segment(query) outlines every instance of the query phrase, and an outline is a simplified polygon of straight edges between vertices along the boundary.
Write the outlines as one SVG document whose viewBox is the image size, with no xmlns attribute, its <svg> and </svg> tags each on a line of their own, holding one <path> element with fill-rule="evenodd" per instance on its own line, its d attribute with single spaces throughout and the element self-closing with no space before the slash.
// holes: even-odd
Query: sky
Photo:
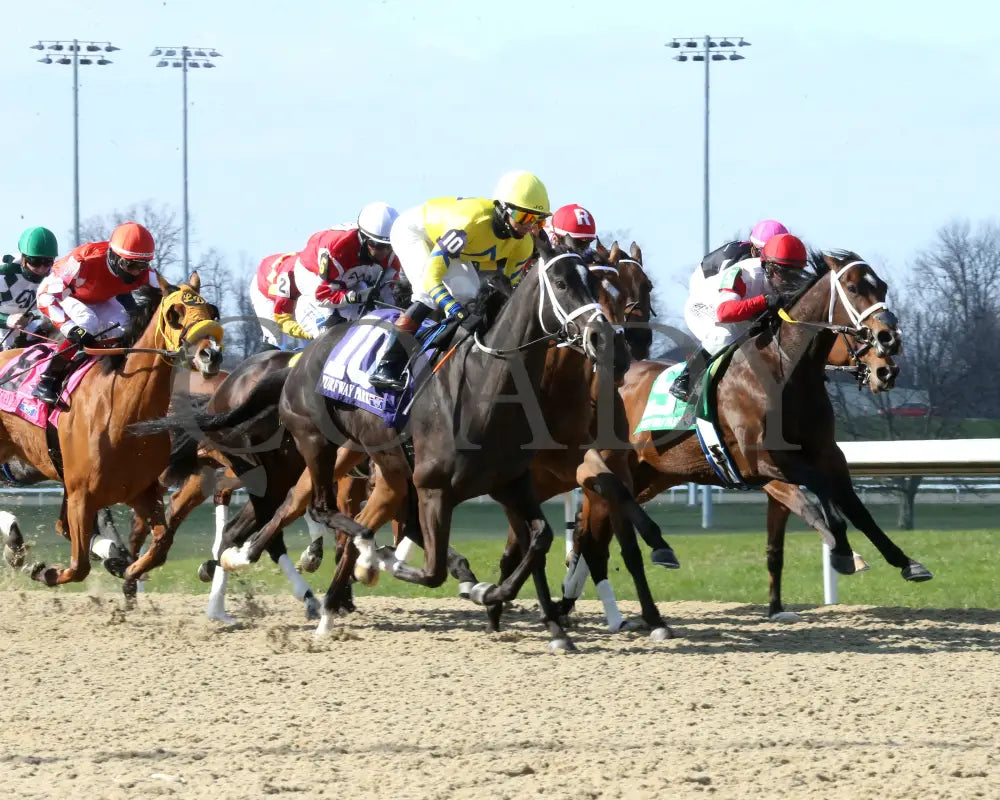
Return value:
<svg viewBox="0 0 1000 800">
<path fill-rule="evenodd" d="M 217 47 L 218 69 L 189 72 L 189 182 L 193 257 L 213 246 L 248 268 L 270 253 L 299 249 L 312 232 L 354 218 L 365 203 L 382 199 L 402 211 L 438 195 L 488 196 L 500 174 L 512 169 L 531 169 L 546 183 L 553 207 L 574 202 L 591 209 L 601 230 L 625 232 L 639 244 L 671 318 L 680 311 L 690 269 L 702 257 L 704 64 L 673 61 L 672 37 L 745 37 L 744 61 L 711 63 L 711 247 L 744 233 L 760 218 L 777 218 L 815 247 L 854 249 L 898 281 L 913 280 L 906 266 L 950 220 L 991 220 L 1000 183 L 998 77 L 993 31 L 1000 16 L 986 1 L 919 5 L 907 2 L 770 3 L 601 0 L 490 3 L 411 0 L 231 2 L 208 0 L 39 1 L 6 7 L 0 37 L 6 53 L 1 88 L 0 250 L 13 251 L 22 228 L 40 223 L 55 230 L 65 251 L 72 243 L 72 68 L 38 63 L 37 39 L 107 39 L 120 48 L 110 66 L 79 68 L 81 217 L 151 200 L 181 209 L 181 70 L 155 68 L 154 46 Z"/>
</svg>

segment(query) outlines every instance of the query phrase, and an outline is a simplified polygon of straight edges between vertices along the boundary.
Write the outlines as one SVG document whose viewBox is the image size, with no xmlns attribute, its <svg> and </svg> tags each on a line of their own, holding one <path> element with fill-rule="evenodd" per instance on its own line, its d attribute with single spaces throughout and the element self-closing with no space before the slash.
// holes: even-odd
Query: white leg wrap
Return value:
<svg viewBox="0 0 1000 800">
<path fill-rule="evenodd" d="M 278 565 L 289 581 L 292 585 L 292 590 L 295 597 L 299 600 L 303 599 L 310 588 L 295 568 L 286 552 L 278 560 Z"/>
<path fill-rule="evenodd" d="M 563 582 L 563 597 L 575 599 L 578 599 L 582 593 L 586 580 L 589 575 L 589 567 L 582 555 L 578 555 L 576 559 Z"/>
<path fill-rule="evenodd" d="M 374 538 L 367 539 L 359 537 L 355 537 L 355 544 L 359 552 L 359 556 L 357 560 L 357 566 L 367 569 L 371 569 L 377 563 L 377 557 L 375 551 L 375 542 Z"/>
<path fill-rule="evenodd" d="M 112 548 L 116 543 L 110 538 L 99 535 L 93 535 L 91 542 L 91 551 L 94 555 L 103 560 L 109 558 L 111 553 Z"/>
<path fill-rule="evenodd" d="M 609 630 L 616 633 L 621 627 L 623 622 L 623 617 L 618 609 L 613 589 L 607 579 L 603 579 L 597 586 L 598 593 L 604 608 Z"/>
<path fill-rule="evenodd" d="M 223 531 L 228 521 L 229 509 L 228 505 L 218 504 L 214 507 L 215 525 L 215 536 L 212 550 L 213 558 L 218 561 L 222 541 Z"/>
<path fill-rule="evenodd" d="M 415 545 L 412 539 L 404 537 L 397 546 L 395 550 L 395 558 L 401 562 L 406 562 Z"/>
<path fill-rule="evenodd" d="M 228 623 L 236 621 L 226 613 L 225 604 L 225 594 L 228 577 L 226 571 L 218 565 L 214 573 L 206 614 L 208 618 Z"/>
<path fill-rule="evenodd" d="M 12 513 L 5 511 L 0 511 L 0 530 L 5 538 L 10 535 L 11 528 L 17 523 L 17 517 Z"/>
</svg>

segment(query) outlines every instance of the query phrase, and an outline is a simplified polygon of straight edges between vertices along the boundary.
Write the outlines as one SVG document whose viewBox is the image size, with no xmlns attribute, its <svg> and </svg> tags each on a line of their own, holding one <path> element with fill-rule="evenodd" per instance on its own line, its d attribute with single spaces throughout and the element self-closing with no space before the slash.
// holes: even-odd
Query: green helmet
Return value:
<svg viewBox="0 0 1000 800">
<path fill-rule="evenodd" d="M 58 244 L 55 236 L 49 229 L 42 227 L 33 227 L 24 231 L 19 239 L 18 248 L 22 256 L 26 256 L 55 259 L 58 255 Z"/>
</svg>

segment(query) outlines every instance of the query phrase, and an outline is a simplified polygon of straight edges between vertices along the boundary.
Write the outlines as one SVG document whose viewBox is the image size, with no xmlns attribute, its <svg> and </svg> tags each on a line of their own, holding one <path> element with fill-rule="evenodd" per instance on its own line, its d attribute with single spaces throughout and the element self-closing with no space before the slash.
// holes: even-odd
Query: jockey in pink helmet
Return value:
<svg viewBox="0 0 1000 800">
<path fill-rule="evenodd" d="M 730 265 L 746 259 L 759 257 L 763 248 L 771 238 L 777 235 L 790 233 L 786 227 L 778 221 L 767 219 L 755 224 L 752 230 L 748 241 L 735 241 L 727 243 L 705 256 L 700 265 L 700 271 L 703 277 L 710 277 Z"/>
</svg>

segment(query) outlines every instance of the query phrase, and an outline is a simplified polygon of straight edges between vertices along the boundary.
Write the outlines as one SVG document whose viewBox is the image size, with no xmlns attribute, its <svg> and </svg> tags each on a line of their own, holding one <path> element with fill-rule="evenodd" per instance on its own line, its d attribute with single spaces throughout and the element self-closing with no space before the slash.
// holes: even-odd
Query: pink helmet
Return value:
<svg viewBox="0 0 1000 800">
<path fill-rule="evenodd" d="M 750 235 L 750 242 L 759 249 L 763 248 L 771 238 L 777 235 L 790 233 L 784 225 L 777 221 L 768 219 L 760 221 L 754 226 Z"/>
</svg>

